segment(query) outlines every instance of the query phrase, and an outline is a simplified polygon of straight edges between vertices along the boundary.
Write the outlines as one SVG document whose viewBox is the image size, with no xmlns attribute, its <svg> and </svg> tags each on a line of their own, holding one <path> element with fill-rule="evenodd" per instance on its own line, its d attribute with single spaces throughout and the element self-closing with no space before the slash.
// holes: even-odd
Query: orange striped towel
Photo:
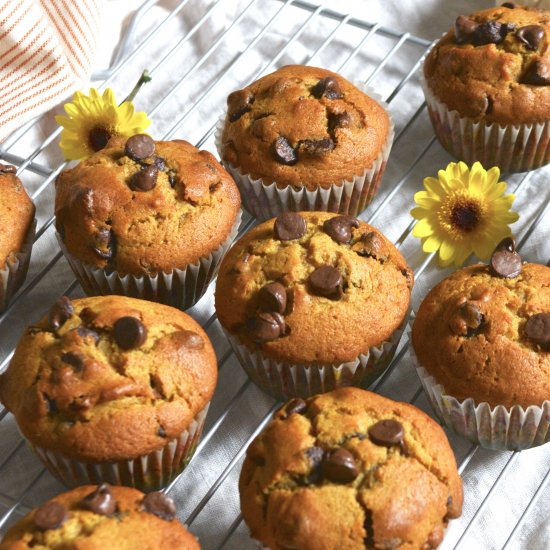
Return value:
<svg viewBox="0 0 550 550">
<path fill-rule="evenodd" d="M 76 90 L 84 86 L 88 81 L 98 40 L 100 16 L 103 0 L 0 0 L 0 142 L 15 129 L 34 117 L 50 109 Z"/>
</svg>

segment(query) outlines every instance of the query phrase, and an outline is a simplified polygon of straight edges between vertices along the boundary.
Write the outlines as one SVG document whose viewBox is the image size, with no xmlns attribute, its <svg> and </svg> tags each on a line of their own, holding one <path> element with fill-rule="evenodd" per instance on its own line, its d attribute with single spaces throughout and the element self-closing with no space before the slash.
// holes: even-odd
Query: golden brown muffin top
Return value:
<svg viewBox="0 0 550 550">
<path fill-rule="evenodd" d="M 13 166 L 0 164 L 0 269 L 5 268 L 7 259 L 12 259 L 15 254 L 20 251 L 34 218 L 35 207 L 16 174 L 16 168 Z"/>
<path fill-rule="evenodd" d="M 550 11 L 516 6 L 512 8 L 503 6 L 476 12 L 469 16 L 458 16 L 454 30 L 450 30 L 429 53 L 424 66 L 424 73 L 429 88 L 449 109 L 458 111 L 460 115 L 489 123 L 512 124 L 543 122 L 549 120 L 550 106 Z"/>
<path fill-rule="evenodd" d="M 226 240 L 235 222 L 240 206 L 240 196 L 232 178 L 209 152 L 200 150 L 183 140 L 156 142 L 144 135 L 137 135 L 127 139 L 113 138 L 107 147 L 59 176 L 56 183 L 56 226 L 69 252 L 82 261 L 95 266 L 137 275 L 150 274 L 184 267 L 209 254 Z"/>
<path fill-rule="evenodd" d="M 6 373 L 0 377 L 0 399 L 14 415 L 21 431 L 32 444 L 77 459 L 97 462 L 133 459 L 165 446 L 167 441 L 180 435 L 211 399 L 217 379 L 217 365 L 214 350 L 205 332 L 190 316 L 169 306 L 121 296 L 107 296 L 73 300 L 64 297 L 51 307 L 50 313 L 37 324 L 28 328 L 19 343 Z"/>
<path fill-rule="evenodd" d="M 132 488 L 104 484 L 97 487 L 92 485 L 82 486 L 56 496 L 28 514 L 9 529 L 0 546 L 0 550 L 106 550 L 201 550 L 196 538 L 177 521 L 175 505 L 170 498 L 159 492 L 144 494 Z"/>
<path fill-rule="evenodd" d="M 445 393 L 461 400 L 471 397 L 476 403 L 487 402 L 492 406 L 503 405 L 507 407 L 536 405 L 541 406 L 544 401 L 550 399 L 550 267 L 531 263 L 522 264 L 516 259 L 515 267 L 507 271 L 508 276 L 500 276 L 488 265 L 476 265 L 458 270 L 431 290 L 420 306 L 413 326 L 412 341 L 419 363 L 445 388 Z"/>
<path fill-rule="evenodd" d="M 289 64 L 228 96 L 228 109 L 222 139 L 222 159 L 255 178 L 261 178 L 267 183 L 276 182 L 278 186 L 304 186 L 311 190 L 336 184 L 362 174 L 379 155 L 390 130 L 389 116 L 380 105 L 341 76 L 326 69 Z"/>
<path fill-rule="evenodd" d="M 355 360 L 361 354 L 387 340 L 404 319 L 409 305 L 413 275 L 399 251 L 375 228 L 352 217 L 323 212 L 287 212 L 254 228 L 236 243 L 223 260 L 217 282 L 215 300 L 218 317 L 222 326 L 251 349 L 260 349 L 263 355 L 282 361 L 303 364 L 332 364 Z"/>
<path fill-rule="evenodd" d="M 248 448 L 239 483 L 242 514 L 253 536 L 273 550 L 289 548 L 300 550 L 357 550 L 377 548 L 408 549 L 435 548 L 441 541 L 447 520 L 461 515 L 463 494 L 454 456 L 443 431 L 430 417 L 411 405 L 396 402 L 358 388 L 343 388 L 305 400 L 294 399 L 281 408 L 267 427 Z"/>
</svg>

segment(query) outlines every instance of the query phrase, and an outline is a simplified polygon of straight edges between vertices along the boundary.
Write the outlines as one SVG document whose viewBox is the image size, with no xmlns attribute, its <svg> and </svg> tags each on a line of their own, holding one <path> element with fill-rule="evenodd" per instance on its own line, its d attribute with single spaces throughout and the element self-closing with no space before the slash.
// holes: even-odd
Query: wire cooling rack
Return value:
<svg viewBox="0 0 550 550">
<path fill-rule="evenodd" d="M 291 62 L 323 66 L 378 88 L 390 105 L 396 125 L 396 139 L 379 194 L 361 218 L 379 227 L 396 243 L 416 272 L 413 303 L 416 307 L 428 288 L 450 272 L 437 269 L 433 256 L 424 256 L 411 233 L 414 223 L 406 214 L 424 176 L 433 174 L 451 160 L 434 139 L 418 84 L 418 71 L 429 41 L 301 0 L 183 1 L 170 3 L 171 9 L 159 18 L 155 0 L 148 0 L 138 8 L 111 68 L 96 74 L 105 80 L 98 88 L 113 87 L 121 98 L 142 71 L 142 58 L 147 57 L 153 81 L 141 93 L 136 103 L 154 119 L 151 134 L 165 139 L 184 138 L 214 152 L 213 135 L 217 119 L 224 111 L 226 94 L 283 65 Z M 215 316 L 211 290 L 190 312 L 205 327 L 214 343 L 219 358 L 219 382 L 201 441 L 189 466 L 167 490 L 177 500 L 179 516 L 199 538 L 205 550 L 256 548 L 239 513 L 237 478 L 247 446 L 264 427 L 278 405 L 249 382 L 228 347 Z M 442 548 L 545 548 L 530 543 L 544 525 L 532 522 L 536 509 L 549 503 L 550 447 L 519 453 L 485 451 L 449 434 L 465 484 L 465 506 L 462 518 L 451 523 Z M 28 279 L 6 312 L 0 315 L 0 372 L 7 367 L 24 326 L 39 319 L 62 293 L 75 297 L 82 294 L 53 238 L 53 181 L 66 166 L 61 160 L 57 144 L 59 133 L 50 114 L 21 128 L 0 146 L 0 159 L 15 164 L 36 205 L 39 224 Z M 0 533 L 34 506 L 64 489 L 48 474 L 20 437 L 11 415 L 0 408 Z M 548 263 L 548 248 L 536 246 L 542 226 L 548 238 L 549 186 L 535 185 L 550 175 L 548 168 L 507 178 L 522 217 L 515 228 L 519 248 L 531 262 Z M 408 359 L 408 342 L 403 341 L 390 367 L 370 389 L 412 403 L 432 414 Z M 245 214 L 241 235 L 255 223 Z M 503 497 L 510 487 L 520 487 L 512 500 Z M 499 526 L 499 513 L 505 505 L 507 521 Z M 38 141 L 30 136 L 43 132 L 46 138 Z"/>
</svg>

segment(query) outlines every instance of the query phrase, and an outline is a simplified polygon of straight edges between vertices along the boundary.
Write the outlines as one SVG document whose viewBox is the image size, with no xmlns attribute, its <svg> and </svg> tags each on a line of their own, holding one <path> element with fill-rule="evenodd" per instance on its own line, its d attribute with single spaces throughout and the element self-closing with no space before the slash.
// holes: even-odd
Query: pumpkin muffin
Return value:
<svg viewBox="0 0 550 550">
<path fill-rule="evenodd" d="M 56 225 L 61 246 L 84 289 L 90 295 L 120 294 L 157 301 L 185 309 L 191 306 L 199 299 L 216 273 L 219 262 L 235 235 L 240 218 L 240 200 L 237 188 L 231 177 L 209 152 L 200 150 L 183 140 L 156 143 L 148 136 L 139 134 L 127 139 L 114 137 L 105 148 L 60 175 L 56 183 Z"/>
<path fill-rule="evenodd" d="M 454 26 L 430 51 L 424 64 L 424 89 L 431 119 L 440 142 L 454 156 L 468 163 L 479 161 L 487 166 L 498 165 L 503 172 L 529 170 L 550 162 L 550 149 L 548 145 L 550 138 L 550 34 L 550 11 L 525 7 L 512 3 L 505 3 L 501 6 L 476 12 L 468 16 L 459 15 Z"/>
<path fill-rule="evenodd" d="M 36 223 L 34 219 L 35 207 L 16 174 L 16 167 L 9 165 L 0 164 L 0 312 L 6 308 L 10 299 L 20 287 L 25 279 L 30 259 Z"/>
<path fill-rule="evenodd" d="M 259 219 L 269 218 L 285 210 L 326 210 L 355 215 L 364 210 L 378 189 L 393 137 L 393 126 L 385 104 L 378 97 L 374 99 L 366 93 L 341 76 L 325 69 L 298 65 L 289 65 L 261 78 L 243 89 L 230 94 L 227 101 L 228 109 L 218 142 L 220 156 L 238 183 L 245 207 Z"/>
<path fill-rule="evenodd" d="M 550 268 L 541 264 L 523 263 L 511 239 L 507 238 L 497 247 L 488 265 L 478 264 L 458 270 L 433 288 L 420 305 L 412 330 L 412 341 L 421 377 L 436 408 L 443 418 L 460 433 L 489 447 L 519 449 L 537 445 L 550 440 L 548 420 L 550 405 Z M 531 410 L 527 416 L 521 412 Z"/>
<path fill-rule="evenodd" d="M 217 314 L 243 366 L 254 382 L 277 398 L 310 395 L 342 385 L 357 385 L 370 383 L 388 363 L 395 351 L 408 310 L 413 277 L 412 272 L 397 249 L 375 228 L 353 217 L 321 212 L 287 212 L 256 227 L 238 241 L 223 260 L 217 283 L 215 300 Z"/>
<path fill-rule="evenodd" d="M 381 548 L 415 550 L 435 548 L 441 543 L 448 520 L 460 516 L 463 502 L 462 482 L 458 474 L 454 456 L 443 431 L 432 419 L 411 405 L 396 402 L 358 388 L 342 388 L 307 400 L 294 399 L 282 407 L 271 422 L 248 448 L 239 483 L 242 514 L 254 537 L 272 550 L 291 548 L 299 550 L 359 550 Z"/>
<path fill-rule="evenodd" d="M 176 518 L 176 510 L 173 500 L 162 493 L 156 492 L 146 495 L 135 489 L 103 484 L 99 486 L 82 486 L 56 496 L 28 514 L 9 529 L 0 546 L 0 550 L 24 550 L 32 548 L 36 550 L 58 549 L 73 550 L 84 548 L 91 550 L 155 550 L 160 548 L 174 550 L 201 550 L 196 538 L 187 531 Z"/>
<path fill-rule="evenodd" d="M 14 415 L 19 428 L 53 475 L 69 486 L 103 481 L 149 489 L 165 486 L 180 473 L 190 458 L 200 434 L 217 378 L 216 356 L 207 335 L 197 323 L 183 312 L 163 305 L 119 296 L 109 296 L 73 300 L 63 297 L 52 306 L 48 315 L 35 325 L 28 328 L 19 343 L 6 373 L 0 377 L 0 400 Z"/>
</svg>

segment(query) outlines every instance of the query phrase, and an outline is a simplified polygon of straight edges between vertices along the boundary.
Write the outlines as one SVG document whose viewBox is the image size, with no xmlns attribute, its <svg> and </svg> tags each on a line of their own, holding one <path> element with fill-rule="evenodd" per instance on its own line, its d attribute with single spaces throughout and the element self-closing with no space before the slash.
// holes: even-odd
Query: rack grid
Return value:
<svg viewBox="0 0 550 550">
<path fill-rule="evenodd" d="M 418 70 L 431 42 L 303 0 L 242 1 L 218 0 L 183 0 L 171 3 L 172 9 L 159 21 L 150 24 L 148 14 L 159 2 L 147 0 L 138 7 L 111 68 L 96 74 L 104 80 L 98 88 L 124 89 L 141 71 L 140 58 L 148 49 L 155 48 L 150 89 L 145 88 L 136 103 L 155 121 L 151 132 L 166 139 L 181 137 L 214 151 L 213 140 L 217 119 L 223 112 L 225 96 L 231 91 L 288 62 L 318 64 L 375 87 L 383 93 L 395 116 L 396 137 L 380 193 L 360 218 L 379 227 L 392 238 L 414 268 L 416 280 L 412 304 L 417 305 L 425 290 L 450 272 L 437 269 L 433 254 L 426 257 L 410 234 L 415 222 L 398 214 L 409 209 L 422 178 L 451 160 L 434 139 L 418 84 Z M 212 307 L 212 289 L 189 313 L 199 320 L 213 341 L 219 358 L 220 379 L 202 438 L 189 466 L 166 490 L 177 500 L 181 518 L 198 537 L 205 549 L 255 548 L 239 513 L 237 483 L 239 467 L 249 443 L 267 423 L 278 404 L 258 390 L 244 375 L 222 334 Z M 37 207 L 39 225 L 34 248 L 40 248 L 40 260 L 32 260 L 28 279 L 0 320 L 0 372 L 6 369 L 24 325 L 37 320 L 60 295 L 83 295 L 53 238 L 52 195 L 53 181 L 68 164 L 60 161 L 56 143 L 60 130 L 54 130 L 28 154 L 27 139 L 51 113 L 20 128 L 0 146 L 0 159 L 17 165 L 18 173 L 31 191 Z M 32 507 L 62 490 L 62 486 L 50 477 L 19 436 L 11 414 L 0 407 L 0 533 Z M 477 532 L 493 502 L 524 453 L 491 453 L 448 434 L 465 481 L 473 462 L 498 462 L 496 479 L 487 479 L 487 492 L 465 511 L 462 519 L 452 522 L 442 548 L 478 548 Z M 529 250 L 530 236 L 549 219 L 550 192 L 532 193 L 533 178 L 550 175 L 548 169 L 507 177 L 511 189 L 526 208 L 517 232 L 518 248 Z M 494 536 L 495 548 L 529 548 L 520 541 L 531 535 L 528 523 L 535 507 L 548 496 L 550 449 L 542 448 L 537 451 L 537 464 L 544 466 L 544 475 L 534 483 L 529 497 L 515 507 L 514 522 Z M 433 414 L 407 359 L 408 342 L 404 338 L 388 370 L 370 388 L 375 391 L 408 401 Z M 164 77 L 175 74 L 167 88 L 154 87 L 155 76 Z M 181 39 L 173 42 L 171 33 L 176 23 L 186 28 Z M 240 235 L 252 227 L 255 221 L 245 214 Z M 533 262 L 548 263 L 547 257 L 533 257 Z M 466 484 L 465 501 L 470 495 Z"/>
</svg>

